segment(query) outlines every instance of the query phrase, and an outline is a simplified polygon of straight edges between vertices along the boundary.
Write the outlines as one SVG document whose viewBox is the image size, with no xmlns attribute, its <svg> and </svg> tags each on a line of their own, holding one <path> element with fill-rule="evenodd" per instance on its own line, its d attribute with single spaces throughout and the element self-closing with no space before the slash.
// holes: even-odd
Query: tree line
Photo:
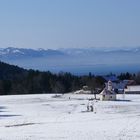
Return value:
<svg viewBox="0 0 140 140">
<path fill-rule="evenodd" d="M 90 73 L 87 75 L 80 76 L 72 75 L 71 73 L 67 73 L 61 72 L 57 74 L 54 74 L 48 71 L 44 72 L 43 72 L 36 70 L 28 70 L 21 68 L 17 66 L 11 65 L 1 62 L 0 63 L 0 95 L 20 94 L 28 94 L 47 93 L 66 93 L 81 89 L 84 85 L 87 85 L 93 93 L 96 89 L 103 89 L 105 80 L 102 76 L 95 76 Z M 124 73 L 121 74 L 117 76 L 120 80 L 127 79 L 131 79 L 136 80 L 137 83 L 140 84 L 140 73 L 136 74 Z"/>
<path fill-rule="evenodd" d="M 71 73 L 67 73 L 61 72 L 57 74 L 54 74 L 48 71 L 44 72 L 43 72 L 36 70 L 28 70 L 21 68 L 17 66 L 11 65 L 1 62 L 0 63 L 0 93 L 1 95 L 18 94 L 27 94 L 46 93 L 65 93 L 70 92 L 81 89 L 84 85 L 88 85 L 90 87 L 94 87 L 92 88 L 98 87 L 102 87 L 104 83 L 104 79 L 100 76 L 95 76 L 90 73 L 89 74 L 89 75 L 84 76 L 80 76 L 72 75 Z"/>
</svg>

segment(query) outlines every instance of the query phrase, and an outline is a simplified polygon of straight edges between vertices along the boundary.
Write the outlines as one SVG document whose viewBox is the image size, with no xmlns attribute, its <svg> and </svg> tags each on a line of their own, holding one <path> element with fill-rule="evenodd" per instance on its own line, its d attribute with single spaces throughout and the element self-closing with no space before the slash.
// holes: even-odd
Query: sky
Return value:
<svg viewBox="0 0 140 140">
<path fill-rule="evenodd" d="M 133 47 L 140 46 L 140 0 L 0 0 L 0 48 L 10 47 L 25 48 L 43 48 L 47 49 L 68 48 L 75 48 L 98 47 Z"/>
</svg>

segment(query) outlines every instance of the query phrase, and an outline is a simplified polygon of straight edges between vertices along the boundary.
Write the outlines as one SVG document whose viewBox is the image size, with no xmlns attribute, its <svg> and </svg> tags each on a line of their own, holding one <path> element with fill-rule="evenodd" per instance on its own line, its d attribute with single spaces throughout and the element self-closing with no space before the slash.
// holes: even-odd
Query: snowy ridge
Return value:
<svg viewBox="0 0 140 140">
<path fill-rule="evenodd" d="M 58 55 L 66 54 L 73 55 L 88 55 L 92 54 L 92 55 L 96 53 L 126 53 L 124 52 L 133 53 L 131 52 L 137 53 L 139 52 L 140 54 L 140 47 L 130 48 L 125 47 L 123 48 L 106 48 L 108 47 L 100 48 L 95 48 L 97 47 L 89 48 L 67 48 L 63 49 L 63 48 L 55 50 L 51 49 L 42 49 L 44 48 L 33 49 L 19 48 L 9 47 L 7 48 L 0 48 L 0 54 L 1 56 L 8 55 L 25 55 L 30 54 L 32 57 L 36 52 L 36 57 L 37 55 L 37 54 L 41 56 L 48 55 L 55 55 L 53 54 Z"/>
<path fill-rule="evenodd" d="M 0 48 L 0 57 L 3 58 L 7 58 L 7 59 L 11 58 L 9 59 L 14 58 L 18 58 L 19 60 L 20 56 L 22 58 L 26 57 L 24 58 L 28 57 L 26 58 L 31 57 L 39 57 L 48 56 L 53 55 L 51 56 L 56 55 L 63 55 L 63 53 L 59 51 L 55 50 L 51 50 L 51 49 L 46 50 L 41 48 L 37 49 L 33 49 L 19 48 L 7 47 L 9 48 Z"/>
</svg>

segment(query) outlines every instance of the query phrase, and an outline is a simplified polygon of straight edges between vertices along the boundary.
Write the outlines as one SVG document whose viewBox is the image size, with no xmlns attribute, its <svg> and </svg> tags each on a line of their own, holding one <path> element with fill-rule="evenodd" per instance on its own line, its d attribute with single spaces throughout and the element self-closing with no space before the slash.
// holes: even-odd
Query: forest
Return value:
<svg viewBox="0 0 140 140">
<path fill-rule="evenodd" d="M 90 73 L 87 75 L 77 76 L 67 72 L 61 72 L 57 74 L 52 73 L 48 71 L 44 71 L 32 70 L 28 70 L 12 65 L 2 62 L 0 62 L 0 95 L 27 94 L 49 93 L 66 93 L 74 91 L 81 89 L 84 85 L 86 85 L 93 91 L 98 88 L 103 89 L 105 80 L 102 76 L 94 75 Z M 121 73 L 121 74 L 117 76 L 119 80 L 130 79 L 135 80 L 137 84 L 140 84 L 140 73 L 136 74 L 131 74 L 127 72 L 128 73 Z"/>
</svg>

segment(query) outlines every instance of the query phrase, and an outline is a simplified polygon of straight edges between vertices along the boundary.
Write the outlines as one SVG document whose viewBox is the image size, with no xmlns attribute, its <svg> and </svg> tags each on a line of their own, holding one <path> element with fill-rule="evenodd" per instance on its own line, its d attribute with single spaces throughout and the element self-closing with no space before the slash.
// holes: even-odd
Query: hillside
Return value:
<svg viewBox="0 0 140 140">
<path fill-rule="evenodd" d="M 62 95 L 56 96 L 55 94 L 47 95 L 43 94 L 41 95 L 36 95 L 6 96 L 0 97 L 1 108 L 0 109 L 0 121 L 1 125 L 0 134 L 0 140 L 11 140 L 11 136 L 13 140 L 140 140 L 140 95 L 126 95 L 124 100 L 123 95 L 117 95 L 117 99 L 120 101 L 98 101 L 94 103 L 94 108 L 96 109 L 96 113 L 87 111 L 87 107 L 88 99 L 92 97 L 92 95 L 76 95 L 72 94 Z"/>
<path fill-rule="evenodd" d="M 0 61 L 0 80 L 12 80 L 16 78 L 14 77 L 16 77 L 23 74 L 24 73 L 28 71 L 24 69 L 17 66 L 8 64 Z"/>
<path fill-rule="evenodd" d="M 34 70 L 28 70 L 21 68 L 17 66 L 11 65 L 1 62 L 0 63 L 0 95 L 19 94 L 28 94 L 47 93 L 66 93 L 74 91 L 81 89 L 84 85 L 87 85 L 91 91 L 95 90 L 96 94 L 97 93 L 99 92 L 94 89 L 100 89 L 101 90 L 104 86 L 105 79 L 101 76 L 96 75 L 98 76 L 93 75 L 90 73 L 87 75 L 79 76 L 73 75 L 70 73 L 59 72 L 58 74 L 55 74 L 48 71 L 43 71 L 45 72 Z M 140 83 L 140 74 L 136 74 L 125 73 L 117 76 L 122 80 L 124 79 L 128 79 L 135 80 L 139 85 Z"/>
<path fill-rule="evenodd" d="M 11 65 L 1 62 L 0 63 L 0 93 L 1 95 L 14 94 L 27 94 L 46 93 L 64 93 L 74 91 L 78 89 L 82 88 L 82 86 L 92 82 L 101 87 L 103 86 L 104 82 L 105 81 L 101 78 L 97 76 L 97 77 L 91 75 L 87 76 L 79 77 L 80 76 L 75 76 L 69 73 L 64 73 L 62 72 L 58 74 L 52 74 L 50 71 L 42 72 L 34 70 L 26 70 L 17 66 Z"/>
</svg>

